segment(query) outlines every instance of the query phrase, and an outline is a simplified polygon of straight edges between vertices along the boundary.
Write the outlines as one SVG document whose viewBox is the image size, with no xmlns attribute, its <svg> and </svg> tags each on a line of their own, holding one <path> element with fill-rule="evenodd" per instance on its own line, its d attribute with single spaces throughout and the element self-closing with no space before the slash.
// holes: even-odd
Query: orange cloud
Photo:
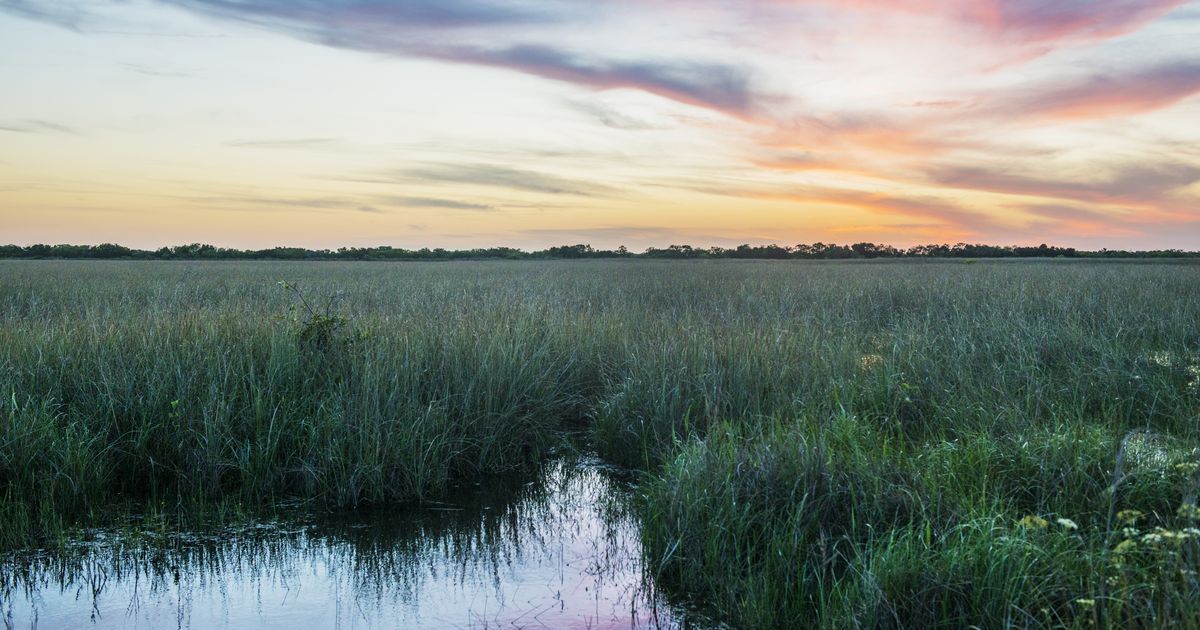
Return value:
<svg viewBox="0 0 1200 630">
<path fill-rule="evenodd" d="M 878 115 L 843 115 L 825 120 L 810 115 L 782 123 L 760 140 L 761 146 L 778 149 L 796 149 L 855 154 L 863 152 L 914 157 L 927 157 L 940 154 L 950 150 L 980 147 L 979 142 L 939 127 L 941 122 L 951 119 L 944 117 L 922 117 L 910 119 L 902 123 L 895 119 Z"/>
</svg>

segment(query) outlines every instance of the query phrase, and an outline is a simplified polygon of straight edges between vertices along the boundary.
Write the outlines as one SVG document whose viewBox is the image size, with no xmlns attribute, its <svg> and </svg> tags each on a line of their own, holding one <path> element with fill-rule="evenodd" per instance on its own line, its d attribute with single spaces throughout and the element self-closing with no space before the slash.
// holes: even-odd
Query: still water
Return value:
<svg viewBox="0 0 1200 630">
<path fill-rule="evenodd" d="M 300 517 L 203 536 L 172 534 L 136 540 L 105 532 L 93 532 L 67 553 L 14 555 L 0 560 L 0 608 L 6 628 L 283 628 L 619 628 L 696 627 L 696 621 L 666 602 L 643 572 L 638 523 L 630 508 L 630 487 L 614 472 L 593 459 L 572 458 L 551 462 L 534 482 L 494 480 L 465 489 L 444 502 L 332 520 Z"/>
</svg>

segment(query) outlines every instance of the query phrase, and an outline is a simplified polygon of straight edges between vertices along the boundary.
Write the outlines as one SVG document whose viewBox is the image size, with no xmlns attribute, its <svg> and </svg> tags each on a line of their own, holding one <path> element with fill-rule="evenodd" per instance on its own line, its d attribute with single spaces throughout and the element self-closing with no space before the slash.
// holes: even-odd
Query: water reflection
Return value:
<svg viewBox="0 0 1200 630">
<path fill-rule="evenodd" d="M 147 543 L 100 532 L 70 553 L 11 556 L 0 562 L 0 598 L 6 627 L 17 628 L 389 628 L 578 628 L 675 627 L 687 625 L 681 612 L 669 607 L 643 576 L 636 518 L 629 512 L 629 490 L 596 460 L 559 460 L 548 465 L 538 481 L 527 483 L 495 480 L 472 488 L 443 503 L 335 520 L 298 519 L 232 531 L 211 537 L 172 535 Z"/>
</svg>

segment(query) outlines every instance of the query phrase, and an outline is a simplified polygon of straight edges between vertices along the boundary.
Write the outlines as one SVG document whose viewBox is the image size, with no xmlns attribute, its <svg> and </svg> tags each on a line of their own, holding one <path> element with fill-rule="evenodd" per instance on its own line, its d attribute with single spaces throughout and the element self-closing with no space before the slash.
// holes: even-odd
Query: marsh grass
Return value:
<svg viewBox="0 0 1200 630">
<path fill-rule="evenodd" d="M 534 466 L 570 430 L 587 432 L 604 458 L 640 470 L 646 559 L 665 585 L 734 625 L 747 626 L 1119 626 L 1200 625 L 1189 536 L 1175 555 L 1123 554 L 1123 574 L 1110 570 L 1123 529 L 1109 523 L 1120 510 L 1140 510 L 1137 536 L 1187 530 L 1177 511 L 1196 499 L 1185 471 L 1200 460 L 1200 278 L 1195 263 L 1039 262 L 671 262 L 637 261 L 362 264 L 3 262 L 0 270 L 0 547 L 50 544 L 79 525 L 150 508 L 182 525 L 196 514 L 255 509 L 290 500 L 332 510 L 434 497 L 461 481 Z M 1018 524 L 1032 515 L 1049 524 L 1036 532 Z M 300 286 L 307 310 L 278 280 Z"/>
</svg>

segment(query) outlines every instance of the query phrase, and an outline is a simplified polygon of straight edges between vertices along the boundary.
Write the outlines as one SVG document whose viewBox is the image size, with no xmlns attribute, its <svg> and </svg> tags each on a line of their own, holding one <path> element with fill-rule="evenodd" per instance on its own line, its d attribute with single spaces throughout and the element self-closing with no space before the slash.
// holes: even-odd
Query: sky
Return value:
<svg viewBox="0 0 1200 630">
<path fill-rule="evenodd" d="M 374 246 L 467 248 L 503 245 L 531 249 L 569 243 L 628 248 L 818 242 L 1049 244 L 1095 249 L 1200 248 L 1200 0 L 0 0 L 0 243 L 116 243 L 147 248 L 194 242 L 241 248 Z"/>
</svg>

